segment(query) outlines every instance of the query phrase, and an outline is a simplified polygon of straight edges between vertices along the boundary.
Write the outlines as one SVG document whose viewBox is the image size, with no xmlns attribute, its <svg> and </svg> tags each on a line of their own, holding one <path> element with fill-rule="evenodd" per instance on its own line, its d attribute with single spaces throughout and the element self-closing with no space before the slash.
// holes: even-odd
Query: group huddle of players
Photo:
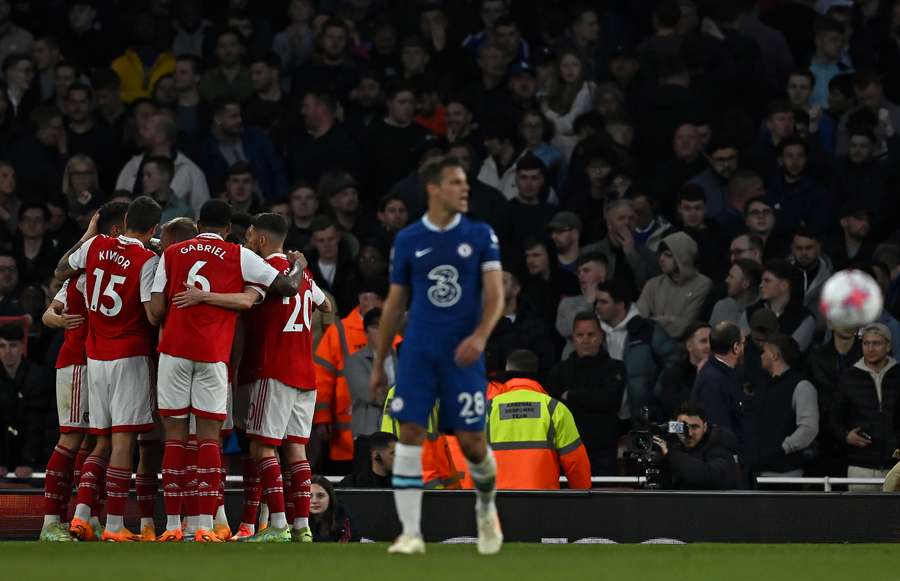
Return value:
<svg viewBox="0 0 900 581">
<path fill-rule="evenodd" d="M 313 309 L 330 310 L 332 306 L 313 280 L 302 254 L 282 252 L 288 224 L 277 214 L 258 214 L 242 246 L 228 241 L 231 211 L 226 201 L 212 200 L 203 205 L 197 223 L 182 217 L 165 224 L 155 240 L 162 208 L 144 195 L 127 204 L 113 201 L 100 208 L 83 237 L 60 261 L 55 276 L 64 284 L 43 316 L 45 325 L 66 329 L 56 368 L 60 438 L 47 467 L 42 541 L 178 542 L 183 541 L 312 542 L 309 517 L 311 471 L 304 452 L 316 403 L 310 320 Z M 239 530 L 232 536 L 223 508 L 224 473 L 221 460 L 221 436 L 237 424 L 251 440 L 244 464 L 245 510 Z M 132 478 L 135 443 L 140 451 L 135 491 L 142 516 L 139 534 L 124 527 L 124 515 Z M 160 438 L 163 442 L 161 473 L 167 524 L 158 536 L 153 522 Z M 255 528 L 261 498 L 269 512 L 258 533 Z M 73 516 L 67 518 L 73 488 L 78 492 Z M 105 502 L 106 519 L 103 527 L 98 520 Z"/>
</svg>

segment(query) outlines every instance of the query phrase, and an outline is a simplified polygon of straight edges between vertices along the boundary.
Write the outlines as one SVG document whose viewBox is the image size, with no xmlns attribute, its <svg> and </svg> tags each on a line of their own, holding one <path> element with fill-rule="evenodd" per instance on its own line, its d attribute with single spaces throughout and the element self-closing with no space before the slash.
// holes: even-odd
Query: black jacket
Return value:
<svg viewBox="0 0 900 581">
<path fill-rule="evenodd" d="M 855 364 L 862 356 L 861 342 L 857 339 L 848 353 L 844 355 L 838 354 L 833 340 L 812 349 L 807 358 L 805 375 L 816 388 L 820 414 L 820 430 L 817 439 L 819 447 L 823 454 L 832 455 L 843 455 L 847 447 L 844 439 L 838 439 L 833 431 L 828 428 L 832 425 L 831 415 L 836 394 L 841 376 L 844 372 Z"/>
<path fill-rule="evenodd" d="M 505 369 L 506 359 L 512 351 L 520 349 L 530 350 L 538 357 L 540 377 L 545 377 L 557 358 L 557 354 L 553 341 L 553 337 L 542 316 L 527 298 L 520 294 L 518 306 L 514 322 L 505 316 L 501 317 L 487 341 L 485 354 L 488 373 L 493 374 Z"/>
<path fill-rule="evenodd" d="M 704 410 L 710 424 L 714 424 L 740 438 L 742 433 L 744 397 L 740 371 L 729 367 L 712 355 L 697 375 L 692 393 L 691 400 Z"/>
<path fill-rule="evenodd" d="M 799 468 L 802 463 L 802 454 L 798 451 L 787 456 L 782 447 L 782 441 L 796 430 L 796 414 L 793 408 L 793 394 L 799 382 L 803 380 L 803 376 L 795 369 L 789 369 L 778 377 L 768 377 L 768 381 L 763 382 L 755 387 L 753 397 L 748 403 L 747 423 L 749 436 L 745 446 L 745 463 L 749 465 L 754 472 L 763 471 L 785 472 Z"/>
<path fill-rule="evenodd" d="M 668 444 L 669 451 L 664 461 L 666 468 L 666 487 L 687 490 L 726 490 L 738 488 L 738 470 L 734 459 L 736 443 L 732 435 L 711 424 L 708 432 L 697 446 L 688 450 L 680 442 Z"/>
<path fill-rule="evenodd" d="M 898 404 L 900 397 L 900 365 L 891 359 L 891 367 L 884 375 L 882 382 L 882 399 L 878 401 L 875 383 L 869 372 L 854 365 L 843 372 L 836 392 L 831 415 L 833 433 L 839 442 L 846 442 L 847 433 L 857 427 L 871 436 L 873 444 L 864 448 L 853 447 L 845 443 L 849 465 L 878 469 L 891 468 L 896 462 L 892 457 L 898 441 L 896 433 Z"/>
<path fill-rule="evenodd" d="M 621 406 L 627 375 L 623 363 L 613 359 L 603 350 L 597 356 L 581 358 L 575 352 L 554 367 L 547 383 L 549 394 L 559 400 L 564 392 L 568 392 L 565 402 L 572 413 L 581 436 L 589 455 L 598 453 L 615 452 L 619 433 L 618 413 Z"/>
<path fill-rule="evenodd" d="M 654 402 L 657 409 L 653 417 L 664 418 L 675 418 L 680 406 L 691 399 L 692 390 L 697 376 L 697 369 L 690 361 L 689 357 L 684 356 L 678 365 L 667 368 L 661 374 L 654 393 Z"/>
<path fill-rule="evenodd" d="M 380 476 L 373 471 L 370 465 L 366 465 L 364 469 L 358 470 L 342 479 L 338 486 L 341 488 L 356 488 L 379 489 L 388 489 L 392 488 L 392 478 L 390 475 L 384 476 Z"/>
<path fill-rule="evenodd" d="M 338 315 L 342 318 L 348 315 L 358 304 L 359 277 L 357 267 L 343 239 L 340 243 L 337 264 L 337 269 L 331 285 L 322 274 L 318 264 L 318 251 L 311 245 L 307 250 L 306 255 L 309 267 L 320 287 L 336 298 Z"/>
<path fill-rule="evenodd" d="M 28 466 L 34 469 L 43 468 L 55 443 L 56 433 L 56 419 L 54 378 L 50 372 L 25 359 L 20 365 L 14 377 L 9 377 L 4 367 L 0 367 L 0 466 L 4 466 L 11 470 L 18 466 Z"/>
</svg>

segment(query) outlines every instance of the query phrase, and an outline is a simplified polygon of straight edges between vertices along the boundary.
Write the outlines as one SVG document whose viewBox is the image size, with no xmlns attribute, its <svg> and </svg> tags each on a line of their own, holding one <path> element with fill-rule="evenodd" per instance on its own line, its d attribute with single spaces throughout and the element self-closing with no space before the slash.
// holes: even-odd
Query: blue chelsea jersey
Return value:
<svg viewBox="0 0 900 581">
<path fill-rule="evenodd" d="M 391 282 L 408 287 L 411 295 L 411 305 L 405 334 L 407 338 L 429 341 L 438 338 L 444 329 L 457 336 L 472 333 L 479 323 L 482 309 L 482 272 L 501 269 L 499 240 L 489 225 L 458 215 L 442 230 L 427 220 L 427 216 L 403 229 L 396 237 L 391 257 Z"/>
</svg>

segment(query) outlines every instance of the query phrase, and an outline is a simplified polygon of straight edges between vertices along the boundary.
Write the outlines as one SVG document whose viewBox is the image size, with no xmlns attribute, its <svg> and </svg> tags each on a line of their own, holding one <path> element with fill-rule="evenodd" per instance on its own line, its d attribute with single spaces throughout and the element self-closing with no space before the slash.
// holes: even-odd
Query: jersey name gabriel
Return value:
<svg viewBox="0 0 900 581">
<path fill-rule="evenodd" d="M 479 323 L 482 309 L 482 272 L 501 269 L 499 241 L 488 225 L 457 215 L 445 229 L 441 230 L 427 220 L 427 216 L 398 233 L 392 250 L 391 271 L 391 283 L 409 287 L 411 298 L 409 321 L 406 330 L 406 339 L 428 340 L 437 331 L 451 331 L 454 335 L 471 333 Z"/>
</svg>

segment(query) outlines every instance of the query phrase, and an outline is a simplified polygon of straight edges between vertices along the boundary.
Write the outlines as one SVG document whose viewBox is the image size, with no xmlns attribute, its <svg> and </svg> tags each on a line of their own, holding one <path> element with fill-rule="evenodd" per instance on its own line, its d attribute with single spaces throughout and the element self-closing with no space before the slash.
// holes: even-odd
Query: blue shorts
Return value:
<svg viewBox="0 0 900 581">
<path fill-rule="evenodd" d="M 426 428 L 435 403 L 439 401 L 439 430 L 446 432 L 468 431 L 477 432 L 484 430 L 486 406 L 486 369 L 483 357 L 467 368 L 461 368 L 456 365 L 452 349 L 442 350 L 416 348 L 406 340 L 401 347 L 397 373 L 397 384 L 389 415 L 400 422 L 411 422 Z"/>
</svg>

